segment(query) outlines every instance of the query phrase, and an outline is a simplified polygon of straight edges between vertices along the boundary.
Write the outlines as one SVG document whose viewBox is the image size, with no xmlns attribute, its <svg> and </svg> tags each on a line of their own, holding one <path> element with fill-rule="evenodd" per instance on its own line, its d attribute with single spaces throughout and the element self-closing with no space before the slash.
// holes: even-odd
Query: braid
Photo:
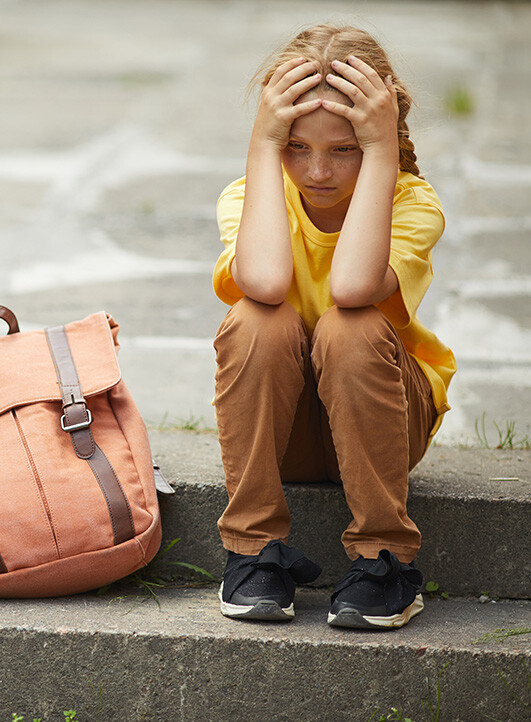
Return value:
<svg viewBox="0 0 531 722">
<path fill-rule="evenodd" d="M 399 152 L 399 162 L 400 170 L 410 173 L 421 178 L 420 172 L 417 163 L 417 157 L 415 151 L 414 145 L 409 136 L 409 128 L 404 119 L 401 123 L 399 120 L 398 130 Z"/>
<path fill-rule="evenodd" d="M 412 100 L 406 89 L 401 82 L 393 78 L 394 83 L 397 93 L 397 97 L 399 109 L 399 114 L 397 126 L 399 149 L 399 164 L 400 170 L 410 173 L 421 178 L 419 169 L 417 165 L 417 157 L 415 151 L 414 145 L 409 135 L 409 128 L 406 119 L 412 103 Z"/>
</svg>

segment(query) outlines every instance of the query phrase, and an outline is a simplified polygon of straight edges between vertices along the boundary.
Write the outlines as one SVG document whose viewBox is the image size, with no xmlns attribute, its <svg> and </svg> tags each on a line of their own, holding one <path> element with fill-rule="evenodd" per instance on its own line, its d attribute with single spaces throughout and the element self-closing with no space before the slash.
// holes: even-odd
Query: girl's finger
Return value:
<svg viewBox="0 0 531 722">
<path fill-rule="evenodd" d="M 338 75 L 328 74 L 326 77 L 326 81 L 333 87 L 346 96 L 354 103 L 362 102 L 366 97 L 362 90 L 358 86 Z"/>
<path fill-rule="evenodd" d="M 332 62 L 332 66 L 335 72 L 360 89 L 366 97 L 373 97 L 374 93 L 383 90 L 385 86 L 377 73 L 364 63 L 362 64 L 366 69 L 366 73 L 362 72 L 363 68 L 352 67 L 352 64 L 344 63 L 336 60 Z M 357 59 L 351 56 L 350 61 L 355 62 Z"/>
<path fill-rule="evenodd" d="M 296 83 L 308 77 L 311 77 L 315 75 L 316 68 L 315 63 L 308 61 L 289 70 L 280 78 L 275 87 L 275 90 L 280 93 L 284 93 L 285 91 Z"/>
<path fill-rule="evenodd" d="M 391 75 L 387 75 L 384 79 L 384 83 L 387 89 L 391 94 L 392 96 L 396 98 L 397 97 L 397 93 L 396 89 L 393 84 Z"/>
<path fill-rule="evenodd" d="M 349 56 L 347 67 L 351 67 L 358 75 L 369 81 L 372 86 L 377 89 L 381 89 L 383 84 L 382 80 L 378 73 L 366 63 L 355 56 Z"/>
<path fill-rule="evenodd" d="M 279 81 L 285 76 L 285 74 L 303 64 L 308 62 L 303 56 L 291 59 L 282 64 L 275 70 L 267 84 L 270 88 L 276 86 Z"/>
<path fill-rule="evenodd" d="M 313 74 L 315 75 L 308 76 L 288 87 L 283 93 L 283 98 L 285 98 L 287 102 L 292 103 L 298 98 L 321 82 L 321 74 Z"/>
<path fill-rule="evenodd" d="M 307 102 L 297 104 L 292 106 L 290 110 L 290 122 L 293 123 L 297 118 L 310 113 L 316 110 L 320 107 L 322 103 L 321 99 L 317 98 Z"/>
<path fill-rule="evenodd" d="M 339 103 L 329 100 L 322 99 L 321 103 L 322 107 L 327 110 L 335 114 L 346 118 L 350 122 L 354 125 L 356 118 L 356 112 L 354 108 L 347 106 L 342 103 Z"/>
</svg>

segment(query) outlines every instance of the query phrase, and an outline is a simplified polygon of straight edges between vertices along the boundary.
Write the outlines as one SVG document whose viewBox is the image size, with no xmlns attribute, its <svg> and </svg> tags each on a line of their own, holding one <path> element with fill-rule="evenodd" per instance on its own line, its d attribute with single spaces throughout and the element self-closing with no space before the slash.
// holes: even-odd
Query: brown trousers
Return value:
<svg viewBox="0 0 531 722">
<path fill-rule="evenodd" d="M 288 540 L 290 519 L 281 481 L 317 481 L 330 480 L 342 483 L 353 520 L 341 537 L 348 557 L 376 558 L 381 548 L 387 548 L 405 563 L 412 561 L 420 546 L 420 532 L 407 514 L 408 472 L 422 458 L 437 415 L 431 396 L 431 387 L 416 361 L 408 354 L 392 325 L 375 306 L 353 309 L 330 308 L 319 320 L 310 343 L 301 318 L 287 301 L 275 307 L 244 298 L 231 308 L 221 325 L 214 343 L 217 355 L 216 410 L 229 503 L 218 524 L 224 547 L 237 553 L 256 554 L 272 539 Z"/>
</svg>

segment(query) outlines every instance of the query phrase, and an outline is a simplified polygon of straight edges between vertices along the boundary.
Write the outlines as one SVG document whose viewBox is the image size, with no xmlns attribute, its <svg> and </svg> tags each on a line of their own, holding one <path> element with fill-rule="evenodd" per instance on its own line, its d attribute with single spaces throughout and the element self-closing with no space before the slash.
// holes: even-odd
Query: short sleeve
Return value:
<svg viewBox="0 0 531 722">
<path fill-rule="evenodd" d="M 389 264 L 397 276 L 399 289 L 390 297 L 377 305 L 396 328 L 405 328 L 415 316 L 418 308 L 432 280 L 431 251 L 444 230 L 444 217 L 435 192 L 426 184 L 431 193 L 421 193 L 409 187 L 398 188 L 394 200 L 392 220 L 392 232 Z"/>
<path fill-rule="evenodd" d="M 216 263 L 213 274 L 213 284 L 216 295 L 225 303 L 232 305 L 244 295 L 235 282 L 231 273 L 231 264 L 235 255 L 236 242 L 242 214 L 245 188 L 243 178 L 231 184 L 222 192 L 217 205 L 217 221 L 221 240 L 225 247 Z"/>
</svg>

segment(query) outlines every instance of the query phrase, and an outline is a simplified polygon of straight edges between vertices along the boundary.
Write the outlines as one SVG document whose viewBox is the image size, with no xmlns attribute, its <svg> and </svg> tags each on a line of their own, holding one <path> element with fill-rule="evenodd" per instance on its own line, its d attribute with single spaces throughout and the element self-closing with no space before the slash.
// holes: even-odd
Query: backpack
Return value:
<svg viewBox="0 0 531 722">
<path fill-rule="evenodd" d="M 145 425 L 120 373 L 116 355 L 118 326 L 112 317 L 102 312 L 63 326 L 21 333 L 14 313 L 0 305 L 0 316 L 9 326 L 8 334 L 0 337 L 0 597 L 38 597 L 66 595 L 91 590 L 128 575 L 149 562 L 160 547 L 161 526 L 152 459 Z"/>
</svg>

